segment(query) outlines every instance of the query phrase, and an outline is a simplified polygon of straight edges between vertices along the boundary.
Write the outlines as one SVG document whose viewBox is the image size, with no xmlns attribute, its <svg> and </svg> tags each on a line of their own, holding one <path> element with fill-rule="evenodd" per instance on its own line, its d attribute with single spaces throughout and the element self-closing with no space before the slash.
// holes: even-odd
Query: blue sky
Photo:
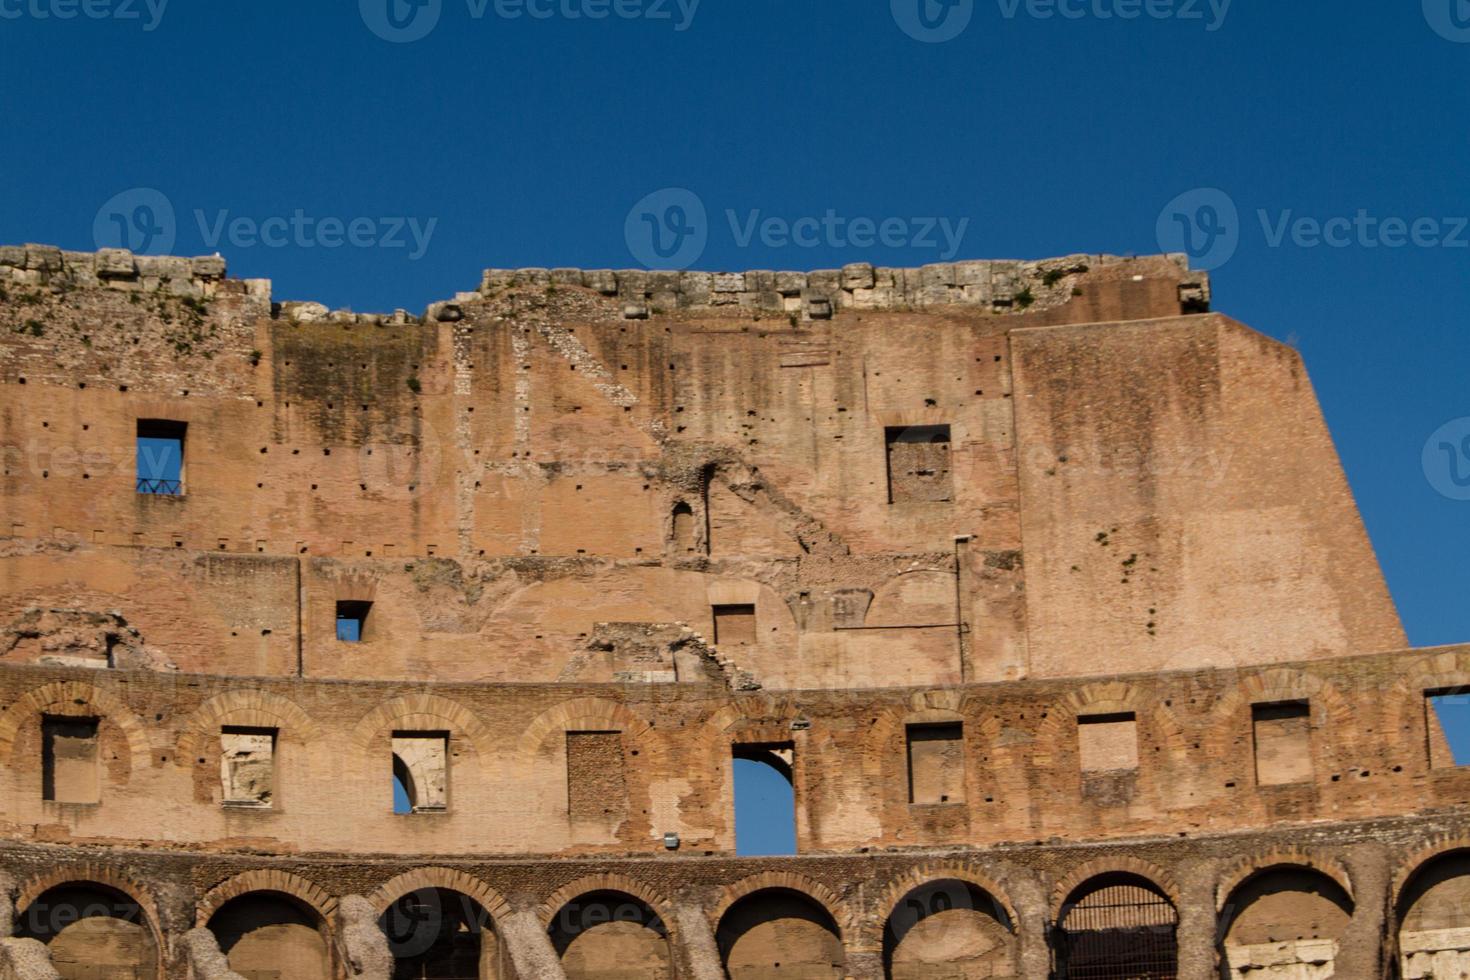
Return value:
<svg viewBox="0 0 1470 980">
<path fill-rule="evenodd" d="M 1347 4 L 1310 0 L 860 0 L 416 0 L 212 1 L 83 0 L 0 0 L 0 100 L 4 113 L 0 242 L 41 241 L 84 250 L 125 232 L 185 253 L 224 252 L 235 275 L 274 278 L 277 295 L 363 310 L 414 309 L 476 285 L 483 266 L 634 267 L 639 247 L 626 234 L 634 203 L 667 188 L 687 188 L 708 215 L 695 268 L 820 268 L 857 260 L 912 265 L 954 256 L 943 235 L 922 235 L 927 219 L 960 229 L 957 257 L 1043 257 L 1076 251 L 1157 252 L 1164 208 L 1180 194 L 1218 187 L 1237 213 L 1229 259 L 1214 270 L 1216 308 L 1302 349 L 1411 639 L 1417 645 L 1470 640 L 1466 569 L 1470 528 L 1470 460 L 1469 232 L 1470 2 L 1447 0 Z M 903 233 L 866 247 L 825 231 L 802 244 L 742 230 L 771 217 L 792 224 L 831 213 L 843 221 L 895 219 Z M 1298 218 L 1328 222 L 1363 214 L 1375 227 L 1319 243 Z M 1420 222 L 1418 241 L 1392 246 L 1391 221 Z M 159 196 L 175 217 L 164 229 Z"/>
</svg>

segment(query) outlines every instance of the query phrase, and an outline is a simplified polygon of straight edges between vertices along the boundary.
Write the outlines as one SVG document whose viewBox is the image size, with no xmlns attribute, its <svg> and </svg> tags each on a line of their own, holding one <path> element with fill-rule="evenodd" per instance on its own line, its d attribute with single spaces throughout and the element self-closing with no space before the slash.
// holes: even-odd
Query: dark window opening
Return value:
<svg viewBox="0 0 1470 980">
<path fill-rule="evenodd" d="M 1470 764 L 1470 690 L 1462 688 L 1425 691 L 1428 752 L 1431 768 L 1451 768 Z"/>
<path fill-rule="evenodd" d="M 1177 912 L 1172 903 L 1154 884 L 1132 874 L 1120 873 L 1097 878 L 1075 891 L 1063 906 L 1061 919 L 1054 935 L 1058 980 L 1175 980 L 1178 971 Z"/>
<path fill-rule="evenodd" d="M 137 423 L 136 444 L 136 489 L 138 493 L 175 496 L 183 494 L 183 470 L 185 438 L 187 423 L 178 421 L 151 419 L 139 419 Z"/>
<path fill-rule="evenodd" d="M 735 807 L 736 853 L 743 856 L 788 856 L 797 854 L 796 815 L 793 775 L 795 745 L 788 743 L 738 744 L 732 748 Z"/>
<path fill-rule="evenodd" d="M 949 425 L 893 426 L 885 429 L 889 500 L 890 504 L 909 502 L 947 502 L 953 500 L 953 480 L 951 470 L 951 434 Z"/>
<path fill-rule="evenodd" d="M 76 804 L 94 804 L 100 801 L 98 734 L 99 718 L 47 717 L 42 718 L 42 796 L 45 801 Z"/>
<path fill-rule="evenodd" d="M 368 615 L 373 603 L 366 601 L 337 601 L 336 606 L 336 636 L 339 641 L 357 643 L 365 639 Z"/>
<path fill-rule="evenodd" d="M 754 645 L 757 641 L 757 628 L 754 604 L 713 605 L 716 645 Z"/>
</svg>

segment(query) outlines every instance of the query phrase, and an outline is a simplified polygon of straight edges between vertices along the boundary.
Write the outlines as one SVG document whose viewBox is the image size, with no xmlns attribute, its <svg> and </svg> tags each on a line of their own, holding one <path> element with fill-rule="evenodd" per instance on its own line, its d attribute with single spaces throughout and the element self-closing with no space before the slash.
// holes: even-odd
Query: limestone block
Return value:
<svg viewBox="0 0 1470 980">
<path fill-rule="evenodd" d="M 60 271 L 63 267 L 62 254 L 60 249 L 53 246 L 49 246 L 27 243 L 25 249 L 27 269 L 48 272 Z"/>
<path fill-rule="evenodd" d="M 197 277 L 205 279 L 216 279 L 225 277 L 227 270 L 225 259 L 218 255 L 196 257 L 190 260 L 192 274 Z"/>
<path fill-rule="evenodd" d="M 549 277 L 551 283 L 557 285 L 571 285 L 578 286 L 582 285 L 582 271 L 575 268 L 557 268 L 550 270 Z"/>
<path fill-rule="evenodd" d="M 937 286 L 935 285 L 951 286 L 956 284 L 956 270 L 953 264 L 945 263 L 925 264 L 920 270 L 922 286 Z"/>
<path fill-rule="evenodd" d="M 874 267 L 868 263 L 852 263 L 844 266 L 841 272 L 841 284 L 844 289 L 850 290 L 871 288 L 875 281 Z"/>
<path fill-rule="evenodd" d="M 786 271 L 775 273 L 775 289 L 785 296 L 792 296 L 800 294 L 808 286 L 808 276 L 803 273 Z"/>
<path fill-rule="evenodd" d="M 745 291 L 746 287 L 745 275 L 741 273 L 716 273 L 713 278 L 713 291 L 717 293 L 737 293 Z"/>
<path fill-rule="evenodd" d="M 841 288 L 842 273 L 838 270 L 818 270 L 808 274 L 808 289 L 829 295 Z"/>
<path fill-rule="evenodd" d="M 139 273 L 139 269 L 132 253 L 124 249 L 102 249 L 95 256 L 95 266 L 97 275 L 103 279 L 123 279 L 136 277 Z"/>
<path fill-rule="evenodd" d="M 0 246 L 0 266 L 17 267 L 25 267 L 25 249 L 19 246 Z"/>
</svg>

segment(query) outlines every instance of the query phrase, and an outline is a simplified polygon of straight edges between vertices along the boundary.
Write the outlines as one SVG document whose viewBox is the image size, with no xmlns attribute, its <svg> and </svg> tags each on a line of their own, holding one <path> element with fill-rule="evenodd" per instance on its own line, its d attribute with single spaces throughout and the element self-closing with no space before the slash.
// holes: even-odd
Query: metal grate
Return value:
<svg viewBox="0 0 1470 980">
<path fill-rule="evenodd" d="M 139 478 L 137 482 L 137 492 L 141 494 L 176 495 L 182 495 L 182 482 L 175 480 L 147 479 Z"/>
<path fill-rule="evenodd" d="M 1166 898 L 1144 887 L 1130 884 L 1100 888 L 1064 910 L 1063 920 L 1056 934 L 1059 980 L 1177 980 L 1177 912 Z"/>
</svg>

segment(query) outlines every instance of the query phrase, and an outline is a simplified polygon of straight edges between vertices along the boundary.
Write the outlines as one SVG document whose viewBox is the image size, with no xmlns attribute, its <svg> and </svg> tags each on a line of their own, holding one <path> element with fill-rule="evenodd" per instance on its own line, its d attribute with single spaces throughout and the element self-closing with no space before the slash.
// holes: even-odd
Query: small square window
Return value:
<svg viewBox="0 0 1470 980">
<path fill-rule="evenodd" d="M 1139 762 L 1136 718 L 1133 713 L 1078 717 L 1078 729 L 1081 769 L 1084 774 L 1090 774 L 1136 770 Z"/>
<path fill-rule="evenodd" d="M 336 606 L 336 637 L 339 641 L 356 643 L 364 640 L 366 636 L 367 622 L 372 603 L 365 601 L 337 601 Z"/>
<path fill-rule="evenodd" d="M 1307 700 L 1252 705 L 1252 715 L 1257 784 L 1262 786 L 1309 782 L 1314 778 L 1310 734 L 1310 709 Z"/>
<path fill-rule="evenodd" d="M 1452 688 L 1425 692 L 1426 724 L 1428 739 L 1428 754 L 1431 768 L 1439 769 L 1470 765 L 1470 689 Z"/>
<path fill-rule="evenodd" d="M 885 435 L 890 503 L 925 502 L 947 502 L 953 500 L 953 480 L 951 470 L 951 433 L 948 425 L 886 427 Z"/>
<path fill-rule="evenodd" d="M 411 814 L 429 812 L 442 812 L 447 809 L 448 755 L 448 732 L 394 732 L 391 739 L 394 812 L 398 814 Z"/>
<path fill-rule="evenodd" d="M 737 646 L 752 645 L 757 642 L 757 630 L 755 608 L 754 604 L 736 604 L 732 605 L 715 605 L 712 610 L 715 628 L 715 645 Z"/>
<path fill-rule="evenodd" d="M 42 794 L 45 801 L 75 804 L 97 804 L 100 800 L 99 751 L 98 739 L 99 719 L 45 716 L 42 720 Z"/>
<path fill-rule="evenodd" d="M 136 435 L 136 490 L 142 494 L 177 496 L 183 494 L 184 447 L 187 422 L 153 419 L 138 419 Z"/>
<path fill-rule="evenodd" d="M 227 806 L 269 808 L 274 803 L 274 750 L 278 730 L 227 726 L 221 730 L 221 768 L 223 801 Z"/>
<path fill-rule="evenodd" d="M 960 803 L 964 801 L 964 769 L 963 728 L 961 723 L 911 725 L 907 727 L 909 766 L 910 802 L 914 804 L 941 804 Z"/>
</svg>

